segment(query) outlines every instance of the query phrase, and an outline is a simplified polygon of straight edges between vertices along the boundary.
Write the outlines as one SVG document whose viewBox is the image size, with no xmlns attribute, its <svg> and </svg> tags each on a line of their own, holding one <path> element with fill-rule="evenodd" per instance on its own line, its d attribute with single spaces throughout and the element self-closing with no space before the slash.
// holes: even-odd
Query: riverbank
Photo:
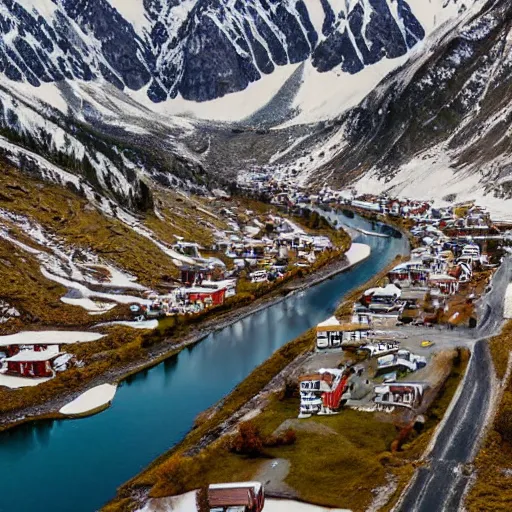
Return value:
<svg viewBox="0 0 512 512">
<path fill-rule="evenodd" d="M 157 459 L 139 475 L 120 488 L 117 498 L 103 510 L 110 512 L 128 510 L 133 506 L 140 507 L 150 497 L 170 495 L 168 485 L 172 484 L 174 471 L 185 477 L 178 480 L 186 486 L 174 490 L 175 495 L 200 486 L 210 477 L 214 481 L 254 478 L 261 460 L 242 459 L 228 452 L 223 441 L 227 434 L 233 433 L 241 421 L 252 420 L 260 415 L 261 411 L 276 402 L 276 391 L 279 395 L 286 385 L 287 377 L 300 367 L 302 363 L 313 351 L 315 344 L 315 330 L 311 329 L 285 346 L 259 367 L 236 388 L 230 395 L 198 417 L 194 428 L 179 445 Z M 382 427 L 382 423 L 377 423 L 366 413 L 351 411 L 349 416 L 358 415 L 356 432 L 371 431 L 379 437 L 377 431 Z M 342 422 L 341 431 L 349 429 L 350 421 L 346 423 L 348 415 L 335 416 Z M 386 449 L 386 444 L 379 443 L 370 457 L 375 457 Z M 382 271 L 366 283 L 366 288 L 382 278 Z M 393 425 L 389 425 L 389 445 L 396 435 Z M 272 412 L 269 425 L 279 426 L 279 421 L 275 425 L 277 416 Z M 296 403 L 291 406 L 296 417 Z M 284 415 L 290 415 L 289 407 Z M 222 468 L 216 463 L 222 460 Z M 197 461 L 201 461 L 199 466 L 195 465 Z M 362 434 L 358 434 L 360 440 Z"/>
<path fill-rule="evenodd" d="M 180 445 L 154 463 L 144 472 L 121 489 L 117 501 L 105 508 L 108 512 L 128 510 L 128 506 L 139 507 L 152 497 L 158 510 L 159 498 L 201 487 L 210 482 L 257 479 L 271 484 L 270 496 L 300 498 L 318 505 L 349 507 L 354 510 L 366 510 L 368 506 L 390 508 L 408 482 L 454 397 L 465 373 L 468 360 L 468 352 L 463 350 L 455 353 L 443 368 L 443 376 L 426 410 L 419 411 L 423 416 L 423 429 L 417 433 L 410 425 L 394 431 L 392 422 L 358 411 L 345 411 L 340 415 L 327 418 L 308 420 L 309 427 L 303 430 L 303 423 L 296 424 L 297 400 L 288 395 L 287 378 L 302 364 L 314 345 L 314 334 L 311 330 L 307 335 L 310 350 L 303 351 L 251 399 L 247 394 L 245 404 L 227 419 L 222 413 L 225 405 L 232 405 L 233 394 L 204 415 L 212 430 L 204 433 L 202 416 L 196 427 Z M 248 458 L 232 453 L 227 436 L 236 432 L 237 426 L 247 421 L 254 425 L 264 444 L 263 459 L 256 457 Z M 283 446 L 265 445 L 266 439 L 271 439 L 285 424 L 296 429 L 297 446 Z M 262 469 L 269 457 L 278 465 L 286 461 L 284 474 L 277 476 L 278 470 Z M 262 365 L 240 387 L 269 369 Z M 343 455 L 331 449 L 334 443 L 343 447 Z M 334 468 L 330 478 L 325 478 L 326 468 Z M 241 401 L 241 389 L 237 388 L 236 402 Z M 334 490 L 344 488 L 343 498 Z M 306 341 L 302 337 L 288 345 Z M 382 272 L 371 281 L 380 281 Z M 277 494 L 275 488 L 276 477 L 279 482 Z M 358 459 L 357 469 L 352 463 Z M 401 450 L 395 453 L 395 445 Z"/>
<path fill-rule="evenodd" d="M 369 248 L 363 244 L 353 244 L 342 259 L 331 262 L 305 277 L 297 279 L 293 291 L 288 290 L 283 296 L 280 288 L 275 289 L 271 296 L 264 296 L 248 305 L 215 316 L 189 328 L 189 332 L 185 334 L 181 333 L 179 341 L 174 338 L 165 338 L 148 348 L 147 355 L 143 361 L 132 361 L 113 369 L 108 369 L 102 374 L 73 390 L 51 399 L 41 405 L 30 406 L 10 414 L 4 414 L 0 420 L 0 431 L 6 430 L 22 424 L 40 419 L 62 419 L 67 418 L 59 412 L 65 405 L 74 400 L 88 389 L 105 384 L 119 384 L 128 377 L 146 369 L 150 368 L 175 355 L 182 350 L 199 342 L 213 332 L 220 330 L 246 317 L 280 302 L 284 300 L 293 293 L 297 293 L 331 278 L 342 272 L 346 271 L 369 257 Z"/>
</svg>

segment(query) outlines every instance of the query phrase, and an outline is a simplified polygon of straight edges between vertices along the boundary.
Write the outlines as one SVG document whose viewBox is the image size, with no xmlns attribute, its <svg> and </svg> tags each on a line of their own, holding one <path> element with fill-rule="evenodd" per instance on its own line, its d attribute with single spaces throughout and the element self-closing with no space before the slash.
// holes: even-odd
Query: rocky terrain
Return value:
<svg viewBox="0 0 512 512">
<path fill-rule="evenodd" d="M 75 189 L 90 198 L 96 194 L 133 211 L 152 210 L 151 182 L 197 191 L 229 182 L 242 168 L 283 163 L 300 167 L 305 179 L 321 162 L 314 158 L 309 166 L 302 165 L 294 148 L 313 154 L 339 116 L 357 105 L 391 71 L 404 64 L 409 56 L 424 53 L 425 41 L 438 30 L 451 28 L 478 4 L 478 0 L 431 0 L 426 4 L 418 0 L 309 0 L 251 0 L 246 2 L 221 0 L 138 0 L 128 3 L 118 0 L 9 0 L 0 7 L 0 153 L 25 172 Z"/>
</svg>

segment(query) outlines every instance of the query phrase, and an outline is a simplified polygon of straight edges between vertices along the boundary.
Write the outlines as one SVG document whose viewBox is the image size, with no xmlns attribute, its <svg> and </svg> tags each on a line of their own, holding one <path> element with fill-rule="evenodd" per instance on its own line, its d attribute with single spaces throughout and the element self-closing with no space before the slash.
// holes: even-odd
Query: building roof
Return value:
<svg viewBox="0 0 512 512">
<path fill-rule="evenodd" d="M 5 361 L 12 362 L 39 362 L 48 361 L 56 357 L 61 354 L 58 346 L 52 346 L 47 349 L 43 351 L 24 350 L 13 356 L 5 359 Z"/>
<path fill-rule="evenodd" d="M 342 332 L 348 332 L 365 330 L 369 330 L 370 328 L 368 324 L 364 324 L 348 322 L 346 323 L 338 323 L 338 325 L 324 326 L 317 326 L 317 332 L 335 331 Z"/>
<path fill-rule="evenodd" d="M 380 297 L 395 296 L 400 297 L 402 290 L 393 284 L 389 284 L 382 288 L 371 288 L 367 290 L 364 294 L 365 296 L 370 295 L 374 297 Z"/>
<path fill-rule="evenodd" d="M 259 482 L 238 482 L 240 483 L 222 484 L 213 484 L 208 487 L 208 503 L 210 508 L 221 507 L 227 507 L 252 505 L 253 501 L 252 502 L 251 492 L 253 492 L 256 496 L 262 488 L 262 484 Z"/>
<path fill-rule="evenodd" d="M 431 281 L 457 281 L 457 279 L 451 276 L 444 274 L 432 274 L 429 279 Z"/>
<path fill-rule="evenodd" d="M 336 326 L 336 327 L 340 325 L 340 321 L 334 316 L 333 316 L 322 322 L 317 325 L 317 329 L 323 327 L 331 327 Z"/>
</svg>

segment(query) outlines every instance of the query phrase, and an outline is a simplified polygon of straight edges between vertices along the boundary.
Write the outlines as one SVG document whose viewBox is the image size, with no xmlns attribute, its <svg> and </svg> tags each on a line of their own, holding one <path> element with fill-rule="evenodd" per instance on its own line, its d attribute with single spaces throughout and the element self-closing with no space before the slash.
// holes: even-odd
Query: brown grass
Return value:
<svg viewBox="0 0 512 512">
<path fill-rule="evenodd" d="M 126 363 L 143 359 L 146 351 L 142 348 L 143 332 L 123 327 L 111 327 L 106 337 L 92 343 L 79 343 L 65 346 L 64 350 L 77 356 L 77 359 L 86 362 L 85 368 L 74 368 L 58 374 L 55 378 L 37 386 L 12 390 L 0 386 L 0 414 L 15 413 L 28 407 L 39 405 L 69 392 L 87 388 L 89 383 L 106 372 Z"/>
<path fill-rule="evenodd" d="M 34 180 L 8 167 L 2 165 L 0 176 L 0 188 L 3 192 L 0 198 L 0 207 L 28 217 L 36 221 L 50 232 L 56 234 L 70 245 L 92 251 L 123 269 L 137 276 L 143 284 L 154 286 L 171 274 L 177 275 L 176 268 L 169 257 L 145 238 L 137 234 L 118 220 L 106 217 L 80 197 L 65 188 Z"/>
<path fill-rule="evenodd" d="M 492 427 L 482 448 L 475 461 L 476 473 L 477 478 L 467 497 L 466 506 L 470 512 L 484 511 L 495 512 L 507 512 L 511 510 L 512 494 L 511 475 L 504 472 L 512 469 L 512 378 L 504 385 L 503 395 Z M 512 351 L 512 323 L 510 320 L 506 325 L 501 334 L 490 340 L 490 349 L 497 374 L 500 379 L 505 378 L 509 356 Z"/>
</svg>

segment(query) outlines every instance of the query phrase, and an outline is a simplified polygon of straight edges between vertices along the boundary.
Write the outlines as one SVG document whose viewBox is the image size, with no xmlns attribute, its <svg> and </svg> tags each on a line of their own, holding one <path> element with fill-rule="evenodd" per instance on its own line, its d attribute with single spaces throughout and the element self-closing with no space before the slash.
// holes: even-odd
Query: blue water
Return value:
<svg viewBox="0 0 512 512">
<path fill-rule="evenodd" d="M 407 243 L 405 239 L 371 237 L 363 235 L 357 241 L 370 244 L 373 251 L 369 259 L 343 274 L 289 298 L 209 336 L 199 343 L 149 370 L 144 371 L 126 380 L 119 388 L 111 409 L 92 417 L 78 420 L 42 421 L 21 426 L 0 435 L 0 512 L 92 512 L 114 497 L 117 487 L 136 474 L 157 457 L 180 441 L 190 429 L 196 416 L 226 395 L 256 367 L 266 360 L 277 349 L 329 316 L 345 293 L 365 282 L 390 262 L 397 254 L 407 252 Z M 340 214 L 339 220 L 371 230 L 371 225 L 362 219 L 348 219 Z"/>
</svg>

